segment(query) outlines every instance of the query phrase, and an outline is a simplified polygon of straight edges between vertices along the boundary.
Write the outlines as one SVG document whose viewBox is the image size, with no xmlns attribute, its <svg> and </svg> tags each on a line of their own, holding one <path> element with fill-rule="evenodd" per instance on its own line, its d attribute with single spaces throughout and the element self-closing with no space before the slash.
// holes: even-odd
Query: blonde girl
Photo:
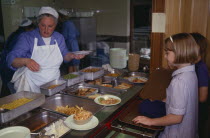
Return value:
<svg viewBox="0 0 210 138">
<path fill-rule="evenodd" d="M 187 33 L 180 33 L 169 37 L 165 41 L 165 57 L 169 66 L 177 69 L 172 73 L 172 80 L 169 86 L 166 90 L 166 116 L 158 118 L 150 118 L 143 116 L 138 116 L 133 119 L 134 123 L 139 123 L 151 126 L 166 126 L 163 132 L 158 137 L 165 138 L 194 138 L 198 136 L 197 132 L 198 116 L 198 83 L 196 74 L 195 69 L 195 64 L 198 58 L 199 48 L 195 41 L 191 35 Z"/>
</svg>

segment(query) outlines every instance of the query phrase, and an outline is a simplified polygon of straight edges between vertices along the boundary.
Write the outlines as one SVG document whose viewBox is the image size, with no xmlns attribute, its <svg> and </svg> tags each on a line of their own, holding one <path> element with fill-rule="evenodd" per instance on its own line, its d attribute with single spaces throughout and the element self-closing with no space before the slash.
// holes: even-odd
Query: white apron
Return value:
<svg viewBox="0 0 210 138">
<path fill-rule="evenodd" d="M 14 87 L 16 91 L 16 92 L 25 91 L 29 91 L 33 92 L 40 93 L 40 86 L 48 82 L 59 78 L 60 76 L 60 72 L 59 68 L 63 60 L 60 50 L 56 41 L 55 45 L 49 45 L 37 46 L 38 40 L 39 39 L 35 38 L 34 43 L 34 48 L 33 50 L 31 59 L 35 60 L 40 66 L 40 70 L 38 72 L 34 72 L 30 70 L 26 67 L 25 66 L 21 68 L 18 69 L 13 76 L 12 81 L 10 81 L 14 83 Z"/>
</svg>

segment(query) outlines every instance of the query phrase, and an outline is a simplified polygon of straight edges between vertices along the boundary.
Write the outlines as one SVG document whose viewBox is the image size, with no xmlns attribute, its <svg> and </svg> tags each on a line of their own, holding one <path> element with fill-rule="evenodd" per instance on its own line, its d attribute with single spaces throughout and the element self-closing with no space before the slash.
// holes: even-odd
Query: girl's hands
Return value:
<svg viewBox="0 0 210 138">
<path fill-rule="evenodd" d="M 132 120 L 133 122 L 137 124 L 140 123 L 145 125 L 152 126 L 152 119 L 145 116 L 138 116 Z"/>
</svg>

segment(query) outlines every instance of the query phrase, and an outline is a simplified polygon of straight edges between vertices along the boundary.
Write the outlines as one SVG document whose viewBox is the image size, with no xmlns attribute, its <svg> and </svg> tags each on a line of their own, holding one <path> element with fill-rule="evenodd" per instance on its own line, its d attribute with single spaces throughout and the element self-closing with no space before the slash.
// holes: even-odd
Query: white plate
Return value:
<svg viewBox="0 0 210 138">
<path fill-rule="evenodd" d="M 92 118 L 89 122 L 83 125 L 78 125 L 74 123 L 73 116 L 75 115 L 70 115 L 72 116 L 67 117 L 65 121 L 64 122 L 70 129 L 79 130 L 89 130 L 94 128 L 99 124 L 99 120 L 94 116 Z"/>
<path fill-rule="evenodd" d="M 122 100 L 118 97 L 113 95 L 104 95 L 102 96 L 98 96 L 98 97 L 94 99 L 94 102 L 100 105 L 109 106 L 116 105 L 120 103 L 121 101 Z M 100 97 L 101 98 L 112 98 L 117 99 L 120 101 L 118 103 L 114 104 L 103 104 L 99 102 Z"/>
<path fill-rule="evenodd" d="M 139 84 L 146 83 L 148 79 L 144 77 L 135 76 L 133 77 L 129 77 L 128 80 L 133 83 L 138 83 Z M 143 81 L 141 82 L 132 82 L 136 79 L 139 79 Z"/>
<path fill-rule="evenodd" d="M 32 137 L 30 135 L 30 130 L 26 127 L 19 126 L 16 126 L 12 127 L 8 127 L 0 130 L 0 138 L 28 138 Z"/>
<path fill-rule="evenodd" d="M 87 55 L 91 53 L 93 51 L 76 51 L 71 53 L 74 53 L 72 54 L 81 55 Z"/>
</svg>

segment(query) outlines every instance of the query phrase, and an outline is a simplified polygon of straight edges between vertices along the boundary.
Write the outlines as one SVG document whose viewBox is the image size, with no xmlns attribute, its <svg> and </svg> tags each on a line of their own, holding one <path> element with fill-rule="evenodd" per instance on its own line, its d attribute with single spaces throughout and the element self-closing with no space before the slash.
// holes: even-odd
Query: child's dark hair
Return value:
<svg viewBox="0 0 210 138">
<path fill-rule="evenodd" d="M 173 51 L 175 54 L 175 59 L 174 63 L 177 64 L 189 63 L 193 64 L 197 62 L 199 53 L 199 47 L 196 43 L 196 42 L 190 34 L 186 33 L 180 33 L 171 36 L 165 39 L 165 46 L 164 50 L 167 51 Z"/>
<path fill-rule="evenodd" d="M 208 44 L 207 40 L 204 36 L 199 33 L 191 33 L 191 34 L 200 48 L 199 53 L 201 57 L 202 61 L 206 63 L 206 51 Z"/>
</svg>

